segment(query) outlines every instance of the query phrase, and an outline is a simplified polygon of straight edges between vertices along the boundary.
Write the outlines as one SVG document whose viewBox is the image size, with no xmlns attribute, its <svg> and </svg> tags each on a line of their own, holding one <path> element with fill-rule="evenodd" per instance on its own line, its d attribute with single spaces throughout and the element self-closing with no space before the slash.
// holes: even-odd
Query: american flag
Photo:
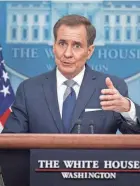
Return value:
<svg viewBox="0 0 140 186">
<path fill-rule="evenodd" d="M 8 118 L 11 111 L 11 108 L 10 108 L 14 100 L 14 93 L 12 88 L 10 82 L 8 75 L 8 74 L 5 69 L 4 64 L 4 62 L 2 54 L 2 48 L 0 45 L 0 134 L 3 129 L 5 123 L 7 119 Z"/>
</svg>

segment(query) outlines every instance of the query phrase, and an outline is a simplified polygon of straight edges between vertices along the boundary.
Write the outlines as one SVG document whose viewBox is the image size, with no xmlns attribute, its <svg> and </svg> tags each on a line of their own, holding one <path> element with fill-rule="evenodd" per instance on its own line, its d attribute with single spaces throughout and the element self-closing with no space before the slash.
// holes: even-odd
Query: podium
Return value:
<svg viewBox="0 0 140 186">
<path fill-rule="evenodd" d="M 118 185 L 137 186 L 140 179 L 140 135 L 99 135 L 71 134 L 0 134 L 0 163 L 2 171 L 3 181 L 4 179 L 5 186 L 13 186 L 17 185 L 24 186 L 36 186 L 40 185 L 42 186 L 46 185 L 50 186 L 61 185 L 74 185 L 78 186 L 87 185 L 102 185 L 106 186 Z M 112 179 L 106 178 L 100 178 L 98 173 L 98 178 L 92 175 L 98 172 L 99 173 L 109 173 L 105 175 L 109 175 L 111 173 L 116 173 L 117 177 Z M 72 175 L 68 179 L 63 177 L 62 173 L 67 172 L 72 173 L 76 172 L 75 176 L 76 175 L 82 175 L 81 172 L 83 173 L 83 177 L 72 178 Z M 57 161 L 57 165 L 54 166 L 54 161 L 58 160 Z M 119 167 L 118 169 L 119 164 L 121 166 L 126 166 L 125 168 Z M 71 167 L 67 164 L 71 161 Z M 122 165 L 118 163 L 121 162 L 126 163 Z M 90 171 L 90 177 L 87 176 Z M 50 160 L 52 164 L 50 167 Z M 86 164 L 88 160 L 90 163 Z M 59 161 L 59 167 L 57 166 Z M 40 162 L 42 161 L 42 166 Z M 72 164 L 73 162 L 76 164 Z"/>
</svg>

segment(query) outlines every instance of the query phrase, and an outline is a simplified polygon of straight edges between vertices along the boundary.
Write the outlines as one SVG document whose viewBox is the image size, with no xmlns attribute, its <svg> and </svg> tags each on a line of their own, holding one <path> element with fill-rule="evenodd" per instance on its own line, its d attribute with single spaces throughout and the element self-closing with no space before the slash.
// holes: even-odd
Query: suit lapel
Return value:
<svg viewBox="0 0 140 186">
<path fill-rule="evenodd" d="M 84 110 L 86 106 L 86 105 L 91 97 L 95 92 L 97 85 L 96 80 L 95 82 L 96 76 L 94 75 L 94 71 L 93 71 L 87 66 L 86 65 L 86 69 L 82 84 L 80 89 L 76 104 L 74 111 L 72 120 L 72 124 L 70 130 L 71 131 L 74 126 L 76 122 L 79 118 L 81 114 Z"/>
<path fill-rule="evenodd" d="M 57 91 L 56 78 L 56 69 L 54 69 L 54 70 L 47 74 L 44 82 L 43 83 L 43 87 L 46 100 L 51 113 L 55 122 L 56 126 L 60 133 L 63 133 L 63 126 L 59 110 L 57 95 Z"/>
</svg>

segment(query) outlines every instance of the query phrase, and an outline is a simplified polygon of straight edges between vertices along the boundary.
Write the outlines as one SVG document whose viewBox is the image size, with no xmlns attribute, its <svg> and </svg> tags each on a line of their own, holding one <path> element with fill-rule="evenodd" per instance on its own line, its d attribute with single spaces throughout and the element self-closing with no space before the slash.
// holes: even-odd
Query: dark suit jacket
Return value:
<svg viewBox="0 0 140 186">
<path fill-rule="evenodd" d="M 25 132 L 34 133 L 64 133 L 63 123 L 60 116 L 58 102 L 57 98 L 56 81 L 56 70 L 54 69 L 53 71 L 41 75 L 27 80 L 21 83 L 17 91 L 16 99 L 14 104 L 12 108 L 12 112 L 4 128 L 3 133 L 7 133 L 11 132 L 16 133 L 27 133 Z M 118 128 L 122 133 L 140 133 L 140 123 L 139 125 L 140 117 L 140 110 L 138 105 L 135 105 L 138 119 L 136 126 L 130 126 L 122 116 L 118 113 L 111 111 L 105 111 L 101 110 L 99 111 L 85 112 L 85 108 L 101 108 L 99 97 L 101 93 L 101 89 L 107 88 L 105 83 L 105 79 L 108 75 L 103 74 L 92 70 L 86 64 L 86 69 L 82 84 L 80 90 L 76 105 L 74 110 L 70 128 L 68 133 L 77 133 L 79 125 L 76 124 L 77 120 L 80 118 L 82 122 L 80 129 L 80 133 L 90 133 L 91 130 L 89 125 L 91 121 L 94 123 L 92 128 L 94 133 L 105 134 L 116 133 Z M 127 87 L 124 81 L 114 76 L 110 76 L 112 81 L 115 86 L 123 96 L 128 97 L 128 92 Z"/>
</svg>

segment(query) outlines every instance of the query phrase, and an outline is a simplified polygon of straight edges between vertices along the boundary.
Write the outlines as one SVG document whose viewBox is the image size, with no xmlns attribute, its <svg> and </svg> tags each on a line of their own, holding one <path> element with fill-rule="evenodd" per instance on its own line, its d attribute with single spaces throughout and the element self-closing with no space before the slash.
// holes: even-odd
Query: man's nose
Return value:
<svg viewBox="0 0 140 186">
<path fill-rule="evenodd" d="M 72 47 L 71 46 L 67 46 L 67 47 L 64 53 L 65 57 L 70 58 L 68 57 L 72 57 Z"/>
</svg>

